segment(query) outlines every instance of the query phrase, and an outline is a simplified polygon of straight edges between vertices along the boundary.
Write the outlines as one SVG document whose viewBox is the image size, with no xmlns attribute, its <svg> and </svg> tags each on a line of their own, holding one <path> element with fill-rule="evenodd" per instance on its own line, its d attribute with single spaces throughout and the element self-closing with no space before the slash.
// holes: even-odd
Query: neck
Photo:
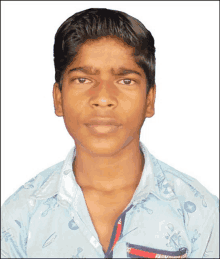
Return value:
<svg viewBox="0 0 220 259">
<path fill-rule="evenodd" d="M 82 189 L 92 189 L 97 191 L 106 192 L 117 192 L 121 190 L 130 189 L 136 189 L 139 183 L 142 173 L 144 166 L 144 156 L 141 151 L 139 147 L 139 141 L 133 141 L 114 155 L 114 156 L 105 157 L 97 156 L 86 151 L 81 148 L 76 146 L 76 157 L 73 163 L 73 170 L 75 174 L 76 181 Z"/>
</svg>

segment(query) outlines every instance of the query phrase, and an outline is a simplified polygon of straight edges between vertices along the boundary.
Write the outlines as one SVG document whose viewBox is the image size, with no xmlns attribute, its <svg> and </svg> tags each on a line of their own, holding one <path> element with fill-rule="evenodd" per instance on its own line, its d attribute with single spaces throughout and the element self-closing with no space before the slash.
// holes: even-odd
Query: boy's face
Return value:
<svg viewBox="0 0 220 259">
<path fill-rule="evenodd" d="M 54 85 L 53 96 L 54 98 L 55 112 L 57 116 L 63 116 L 66 127 L 69 133 L 75 141 L 76 146 L 82 147 L 88 152 L 104 156 L 110 156 L 114 154 L 134 140 L 139 143 L 140 130 L 146 117 L 152 117 L 154 113 L 155 87 L 151 89 L 146 99 L 147 81 L 144 71 L 136 63 L 132 54 L 134 50 L 121 42 L 111 38 L 102 38 L 99 40 L 85 42 L 79 50 L 76 58 L 67 68 L 63 76 L 62 93 L 60 93 L 57 82 Z M 86 125 L 93 117 L 104 117 L 113 118 L 122 126 L 109 128 L 101 127 L 92 128 Z M 122 74 L 123 70 L 132 70 L 138 73 Z M 87 70 L 77 70 L 69 71 L 74 68 L 78 68 L 86 67 Z M 89 67 L 89 73 L 87 73 Z"/>
</svg>

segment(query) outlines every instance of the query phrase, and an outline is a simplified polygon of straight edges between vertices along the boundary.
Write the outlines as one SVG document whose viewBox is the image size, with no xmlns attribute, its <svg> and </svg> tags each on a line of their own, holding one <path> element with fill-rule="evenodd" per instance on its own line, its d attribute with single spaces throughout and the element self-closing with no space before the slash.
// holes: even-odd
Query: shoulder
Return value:
<svg viewBox="0 0 220 259">
<path fill-rule="evenodd" d="M 219 210 L 219 198 L 206 189 L 198 180 L 192 177 L 185 173 L 179 171 L 165 163 L 157 159 L 152 155 L 150 154 L 153 165 L 155 178 L 157 183 L 159 192 L 165 189 L 169 189 L 178 199 L 181 204 L 183 209 L 187 212 L 192 212 L 197 209 L 201 216 L 204 216 L 204 219 L 212 215 L 217 213 Z"/>
<path fill-rule="evenodd" d="M 20 214 L 18 215 L 25 214 L 31 214 L 31 211 L 33 211 L 35 206 L 34 202 L 32 198 L 33 195 L 38 192 L 43 185 L 53 176 L 54 177 L 59 177 L 64 161 L 62 161 L 46 169 L 35 176 L 18 188 L 3 204 L 1 208 L 1 212 L 2 216 L 8 214 L 13 215 Z"/>
</svg>

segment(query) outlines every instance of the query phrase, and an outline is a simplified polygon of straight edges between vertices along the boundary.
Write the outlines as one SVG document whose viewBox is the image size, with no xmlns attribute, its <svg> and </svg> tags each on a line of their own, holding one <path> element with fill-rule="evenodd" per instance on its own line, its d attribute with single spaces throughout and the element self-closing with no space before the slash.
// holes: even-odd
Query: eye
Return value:
<svg viewBox="0 0 220 259">
<path fill-rule="evenodd" d="M 74 81 L 75 83 L 82 84 L 87 84 L 91 82 L 91 80 L 84 78 L 76 78 L 71 81 Z"/>
<path fill-rule="evenodd" d="M 128 85 L 132 85 L 136 82 L 134 80 L 130 79 L 123 79 L 119 81 L 119 83 L 123 81 L 125 82 L 123 83 L 121 84 Z"/>
</svg>

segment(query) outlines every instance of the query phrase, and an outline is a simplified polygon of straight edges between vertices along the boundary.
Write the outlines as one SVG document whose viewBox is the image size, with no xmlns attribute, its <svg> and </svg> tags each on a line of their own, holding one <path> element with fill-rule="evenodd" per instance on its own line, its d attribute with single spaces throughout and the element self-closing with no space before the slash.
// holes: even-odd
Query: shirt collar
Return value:
<svg viewBox="0 0 220 259">
<path fill-rule="evenodd" d="M 77 183 L 72 169 L 72 165 L 76 155 L 76 147 L 73 147 L 69 152 L 64 162 L 62 167 L 61 172 L 54 172 L 43 185 L 34 195 L 36 199 L 46 199 L 58 194 L 58 200 L 63 206 L 68 207 L 75 204 L 76 205 L 79 198 L 79 194 L 81 189 Z M 145 162 L 143 172 L 138 186 L 137 187 L 132 199 L 130 203 L 134 205 L 138 203 L 145 198 L 151 193 L 155 195 L 161 199 L 161 195 L 157 186 L 158 172 L 155 176 L 154 167 L 155 159 L 149 152 L 145 145 L 140 141 L 139 144 L 140 149 L 143 153 Z M 161 177 L 162 171 L 159 176 Z"/>
</svg>

